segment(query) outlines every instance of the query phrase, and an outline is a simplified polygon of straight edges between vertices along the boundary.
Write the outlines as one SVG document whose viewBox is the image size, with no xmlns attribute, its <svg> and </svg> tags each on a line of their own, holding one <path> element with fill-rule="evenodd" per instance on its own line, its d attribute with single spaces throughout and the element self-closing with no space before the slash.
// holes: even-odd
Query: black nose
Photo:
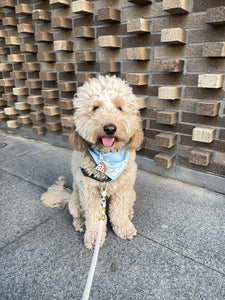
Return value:
<svg viewBox="0 0 225 300">
<path fill-rule="evenodd" d="M 104 132 L 108 135 L 112 135 L 116 132 L 117 128 L 114 124 L 110 123 L 111 124 L 106 124 L 103 128 Z"/>
</svg>

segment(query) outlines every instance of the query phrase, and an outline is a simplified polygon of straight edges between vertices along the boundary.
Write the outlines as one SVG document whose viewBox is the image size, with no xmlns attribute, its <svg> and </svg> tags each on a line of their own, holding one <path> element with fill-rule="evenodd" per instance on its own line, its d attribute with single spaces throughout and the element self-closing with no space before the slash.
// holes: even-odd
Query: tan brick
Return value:
<svg viewBox="0 0 225 300">
<path fill-rule="evenodd" d="M 28 104 L 33 105 L 39 105 L 43 104 L 43 100 L 42 96 L 38 95 L 31 95 L 33 96 L 28 96 L 27 99 Z"/>
<path fill-rule="evenodd" d="M 35 33 L 35 41 L 40 42 L 52 42 L 53 40 L 53 34 L 48 32 L 39 32 Z"/>
<path fill-rule="evenodd" d="M 177 135 L 164 133 L 160 133 L 155 136 L 155 139 L 156 145 L 161 147 L 168 148 L 172 148 L 175 144 L 176 146 L 177 139 Z"/>
<path fill-rule="evenodd" d="M 76 61 L 86 61 L 88 62 L 97 60 L 96 59 L 96 52 L 86 51 L 79 51 L 75 53 L 75 57 Z"/>
<path fill-rule="evenodd" d="M 36 134 L 41 135 L 46 133 L 46 130 L 44 126 L 39 125 L 35 125 L 33 126 L 32 127 L 32 132 Z"/>
<path fill-rule="evenodd" d="M 10 116 L 15 116 L 19 114 L 15 107 L 8 107 L 4 108 L 4 111 L 5 115 Z"/>
<path fill-rule="evenodd" d="M 213 25 L 221 25 L 225 24 L 225 6 L 222 6 L 218 7 L 208 8 L 206 11 L 206 23 Z"/>
<path fill-rule="evenodd" d="M 216 130 L 212 128 L 199 127 L 195 127 L 193 130 L 192 135 L 192 140 L 194 141 L 206 143 L 211 143 L 215 138 L 215 136 Z"/>
<path fill-rule="evenodd" d="M 95 32 L 94 28 L 91 28 L 87 26 L 78 26 L 74 28 L 73 33 L 73 37 L 76 38 L 94 38 L 95 36 Z"/>
<path fill-rule="evenodd" d="M 43 112 L 39 111 L 34 111 L 36 112 L 31 112 L 30 115 L 30 119 L 31 117 L 32 121 L 37 121 L 35 122 L 41 121 L 45 119 L 45 116 Z"/>
<path fill-rule="evenodd" d="M 42 90 L 41 93 L 43 98 L 48 99 L 54 99 L 58 98 L 58 90 L 56 89 L 52 90 L 54 89 L 50 90 Z"/>
<path fill-rule="evenodd" d="M 10 102 L 15 102 L 17 100 L 17 96 L 16 96 L 11 93 L 7 93 L 9 94 L 2 94 L 2 97 L 5 101 Z"/>
<path fill-rule="evenodd" d="M 152 2 L 152 0 L 128 0 L 128 2 L 131 2 L 139 6 L 148 5 L 146 4 L 151 4 Z"/>
<path fill-rule="evenodd" d="M 1 73 L 3 71 L 11 71 L 12 69 L 12 64 L 6 63 L 0 63 L 0 69 Z"/>
<path fill-rule="evenodd" d="M 138 18 L 134 19 L 128 19 L 127 22 L 127 32 L 136 33 L 147 33 L 152 31 L 150 29 L 151 23 L 152 22 L 148 20 L 143 18 Z"/>
<path fill-rule="evenodd" d="M 34 25 L 30 24 L 29 24 L 23 23 L 25 24 L 19 24 L 17 25 L 17 29 L 19 33 L 32 33 L 30 34 L 34 33 L 35 29 Z"/>
<path fill-rule="evenodd" d="M 203 45 L 202 57 L 225 57 L 225 42 L 208 42 Z"/>
<path fill-rule="evenodd" d="M 178 122 L 178 112 L 166 111 L 158 111 L 156 115 L 156 122 L 160 124 L 172 125 L 176 125 Z"/>
<path fill-rule="evenodd" d="M 71 91 L 75 91 L 76 89 L 76 83 L 74 82 L 58 82 L 58 88 L 60 91 L 64 91 L 68 92 Z"/>
<path fill-rule="evenodd" d="M 175 44 L 185 44 L 186 42 L 186 32 L 184 29 L 180 28 L 170 28 L 168 29 L 162 29 L 161 32 L 161 41 L 162 43 Z"/>
<path fill-rule="evenodd" d="M 51 23 L 51 24 L 53 28 L 66 29 L 71 29 L 72 27 L 72 19 L 63 17 L 55 17 L 57 18 L 52 18 Z"/>
<path fill-rule="evenodd" d="M 52 62 L 56 61 L 56 57 L 54 52 L 44 52 L 46 53 L 42 52 L 38 52 L 37 55 L 37 60 L 39 61 L 43 61 Z"/>
<path fill-rule="evenodd" d="M 223 87 L 224 75 L 220 74 L 199 74 L 198 77 L 198 87 L 205 88 L 211 88 L 216 89 L 221 88 Z"/>
<path fill-rule="evenodd" d="M 195 111 L 197 115 L 212 116 L 214 116 L 213 117 L 218 115 L 220 103 L 218 102 L 197 102 L 196 106 L 196 110 Z"/>
<path fill-rule="evenodd" d="M 74 127 L 74 124 L 72 116 L 66 117 L 67 116 L 61 118 L 61 120 L 62 126 L 66 127 L 70 127 L 70 128 Z"/>
<path fill-rule="evenodd" d="M 52 116 L 60 115 L 60 107 L 58 106 L 44 106 L 44 110 L 43 110 L 45 115 Z"/>
<path fill-rule="evenodd" d="M 208 151 L 198 150 L 200 149 L 195 149 L 191 151 L 189 155 L 189 162 L 196 165 L 204 166 L 208 166 L 210 162 L 211 156 L 212 153 Z"/>
<path fill-rule="evenodd" d="M 30 62 L 26 63 L 23 63 L 22 68 L 24 71 L 39 71 L 40 69 L 40 64 L 36 62 Z"/>
<path fill-rule="evenodd" d="M 55 121 L 48 121 L 50 122 L 46 122 L 45 127 L 46 125 L 47 130 L 51 132 L 55 132 L 61 130 L 61 123 L 57 121 L 53 122 Z"/>
<path fill-rule="evenodd" d="M 24 55 L 22 54 L 10 54 L 12 55 L 8 55 L 8 62 L 24 62 L 25 60 Z"/>
<path fill-rule="evenodd" d="M 0 86 L 6 86 L 4 87 L 13 86 L 15 85 L 14 79 L 8 78 L 10 79 L 0 79 Z"/>
<path fill-rule="evenodd" d="M 39 75 L 41 80 L 50 81 L 55 81 L 57 80 L 57 76 L 56 72 L 40 72 Z"/>
<path fill-rule="evenodd" d="M 73 110 L 73 103 L 71 99 L 61 99 L 59 102 L 60 108 L 64 110 Z"/>
<path fill-rule="evenodd" d="M 36 79 L 32 80 L 30 79 L 25 81 L 25 85 L 27 88 L 34 89 L 38 89 L 42 88 L 42 84 L 41 80 Z"/>
<path fill-rule="evenodd" d="M 6 8 L 10 8 L 13 7 L 14 8 L 16 6 L 17 0 L 1 0 L 0 5 L 0 7 Z"/>
<path fill-rule="evenodd" d="M 106 48 L 120 48 L 121 46 L 121 44 L 120 37 L 116 36 L 109 35 L 107 36 L 99 36 L 98 39 L 99 47 Z"/>
<path fill-rule="evenodd" d="M 33 10 L 32 13 L 32 19 L 35 20 L 47 21 L 51 21 L 51 12 L 48 11 L 43 9 L 36 9 L 38 10 Z"/>
<path fill-rule="evenodd" d="M 94 8 L 93 3 L 92 3 L 89 1 L 81 0 L 77 0 L 79 1 L 73 1 L 72 4 L 72 11 L 73 13 L 84 14 L 93 14 Z"/>
<path fill-rule="evenodd" d="M 141 86 L 144 85 L 148 85 L 148 83 L 149 75 L 147 74 L 140 74 L 132 73 L 130 74 L 126 74 L 126 79 L 128 83 L 128 84 L 133 85 Z"/>
<path fill-rule="evenodd" d="M 72 41 L 68 41 L 62 40 L 60 41 L 54 41 L 54 51 L 73 51 L 73 43 Z"/>
<path fill-rule="evenodd" d="M 8 120 L 7 123 L 7 127 L 12 128 L 18 128 L 19 126 L 19 124 L 18 124 L 17 120 Z"/>
<path fill-rule="evenodd" d="M 70 6 L 70 0 L 50 0 L 50 1 L 49 5 L 50 4 L 52 8 L 59 8 L 63 7 Z"/>
<path fill-rule="evenodd" d="M 33 11 L 32 5 L 27 4 L 23 3 L 19 3 L 21 4 L 17 4 L 15 7 L 15 13 L 18 15 L 31 15 L 32 13 L 32 9 Z"/>
<path fill-rule="evenodd" d="M 27 88 L 23 87 L 19 87 L 17 88 L 13 88 L 13 94 L 18 96 L 27 95 L 29 94 L 27 93 L 29 93 Z"/>
<path fill-rule="evenodd" d="M 137 97 L 138 102 L 139 106 L 139 109 L 143 109 L 148 107 L 148 97 L 146 96 L 142 96 L 144 97 Z"/>
<path fill-rule="evenodd" d="M 171 100 L 180 99 L 181 97 L 181 87 L 170 87 L 166 86 L 164 87 L 159 87 L 158 90 L 158 98 L 161 99 L 167 99 Z"/>
<path fill-rule="evenodd" d="M 173 154 L 170 154 L 160 153 L 154 156 L 154 163 L 155 165 L 160 167 L 167 168 L 167 169 L 171 167 L 173 164 L 175 157 Z"/>
<path fill-rule="evenodd" d="M 31 120 L 29 115 L 25 115 L 21 116 L 18 116 L 17 119 L 18 123 L 23 125 L 27 125 L 32 123 L 32 120 Z"/>
<path fill-rule="evenodd" d="M 15 102 L 15 107 L 16 109 L 21 111 L 25 110 L 29 110 L 30 109 L 30 105 L 28 103 L 24 102 Z"/>
<path fill-rule="evenodd" d="M 62 63 L 56 63 L 56 71 L 59 72 L 73 72 L 74 70 L 74 64 L 72 63 L 66 63 L 60 62 Z"/>
<path fill-rule="evenodd" d="M 32 52 L 36 53 L 38 50 L 38 49 L 37 45 L 33 44 L 26 43 L 21 45 L 20 46 L 20 51 L 23 52 Z"/>
<path fill-rule="evenodd" d="M 175 59 L 177 60 L 162 60 L 160 61 L 159 70 L 161 72 L 170 72 L 172 73 L 183 72 L 184 62 L 185 61 L 181 60 Z"/>
<path fill-rule="evenodd" d="M 134 48 L 127 48 L 127 53 L 126 55 L 128 60 L 149 60 L 150 58 L 150 49 L 148 49 L 144 47 L 138 47 Z"/>
<path fill-rule="evenodd" d="M 100 72 L 120 72 L 120 62 L 114 62 L 110 61 L 108 62 L 99 62 L 99 66 Z"/>
<path fill-rule="evenodd" d="M 4 110 L 0 110 L 0 120 L 3 119 L 7 118 L 6 117 L 5 112 L 4 114 Z"/>
<path fill-rule="evenodd" d="M 106 7 L 108 8 L 103 8 L 98 10 L 97 13 L 97 17 L 98 21 L 103 21 L 112 23 L 115 22 L 120 22 L 120 10 L 112 7 Z"/>
<path fill-rule="evenodd" d="M 95 77 L 95 75 L 90 73 L 76 73 L 76 81 L 78 82 L 82 82 L 82 83 L 89 80 L 90 79 L 94 77 Z"/>
<path fill-rule="evenodd" d="M 7 36 L 9 37 L 5 37 L 5 41 L 6 45 L 21 45 L 22 43 L 22 39 L 20 37 L 14 36 Z"/>
<path fill-rule="evenodd" d="M 11 26 L 16 27 L 18 23 L 17 22 L 17 18 L 15 17 L 6 17 L 2 19 L 2 22 L 3 26 Z"/>
<path fill-rule="evenodd" d="M 172 14 L 179 14 L 188 13 L 189 11 L 189 0 L 163 0 L 163 10 L 167 11 Z"/>
</svg>

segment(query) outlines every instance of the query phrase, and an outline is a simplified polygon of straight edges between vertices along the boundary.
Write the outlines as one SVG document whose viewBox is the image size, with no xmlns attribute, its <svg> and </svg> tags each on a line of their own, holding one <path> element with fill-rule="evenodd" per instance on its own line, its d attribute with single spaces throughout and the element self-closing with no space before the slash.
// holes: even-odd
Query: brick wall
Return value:
<svg viewBox="0 0 225 300">
<path fill-rule="evenodd" d="M 223 0 L 147 0 L 89 1 L 51 0 L 39 1 L 1 0 L 0 5 L 0 120 L 1 125 L 6 121 L 8 128 L 19 133 L 21 127 L 28 127 L 35 135 L 44 135 L 47 131 L 61 136 L 67 142 L 72 128 L 72 96 L 80 84 L 99 73 L 104 74 L 108 73 L 115 74 L 127 80 L 138 97 L 145 126 L 145 139 L 143 148 L 138 155 L 153 159 L 156 166 L 168 169 L 175 165 L 225 176 L 225 102 L 224 98 L 225 44 L 225 8 Z"/>
</svg>

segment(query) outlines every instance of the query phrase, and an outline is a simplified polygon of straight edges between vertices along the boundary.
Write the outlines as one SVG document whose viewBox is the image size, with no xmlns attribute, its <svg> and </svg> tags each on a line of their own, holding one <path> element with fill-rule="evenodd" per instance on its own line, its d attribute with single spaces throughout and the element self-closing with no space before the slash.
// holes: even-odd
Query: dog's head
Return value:
<svg viewBox="0 0 225 300">
<path fill-rule="evenodd" d="M 143 135 L 142 124 L 140 116 L 138 102 L 136 97 L 126 82 L 115 76 L 111 77 L 109 76 L 101 77 L 92 79 L 79 88 L 73 102 L 75 110 L 74 117 L 75 130 L 72 135 L 71 139 L 71 143 L 74 148 L 79 151 L 83 151 L 87 148 L 87 143 L 91 144 L 95 149 L 103 153 L 108 152 L 115 152 L 122 148 L 125 144 L 127 151 L 135 150 L 139 148 L 143 139 Z"/>
</svg>

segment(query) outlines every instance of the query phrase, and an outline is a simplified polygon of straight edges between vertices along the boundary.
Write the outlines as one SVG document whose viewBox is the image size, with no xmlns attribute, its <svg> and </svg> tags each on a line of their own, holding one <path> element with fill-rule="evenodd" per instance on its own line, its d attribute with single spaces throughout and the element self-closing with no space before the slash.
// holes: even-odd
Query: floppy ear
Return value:
<svg viewBox="0 0 225 300">
<path fill-rule="evenodd" d="M 70 136 L 69 141 L 69 142 L 76 151 L 78 151 L 82 152 L 86 150 L 87 146 L 86 142 L 79 134 L 75 129 Z"/>
<path fill-rule="evenodd" d="M 126 147 L 127 152 L 128 151 L 131 151 L 140 150 L 141 145 L 143 140 L 144 135 L 143 134 L 142 123 L 140 122 L 139 126 L 135 132 L 135 133 L 131 139 L 129 141 Z"/>
</svg>

